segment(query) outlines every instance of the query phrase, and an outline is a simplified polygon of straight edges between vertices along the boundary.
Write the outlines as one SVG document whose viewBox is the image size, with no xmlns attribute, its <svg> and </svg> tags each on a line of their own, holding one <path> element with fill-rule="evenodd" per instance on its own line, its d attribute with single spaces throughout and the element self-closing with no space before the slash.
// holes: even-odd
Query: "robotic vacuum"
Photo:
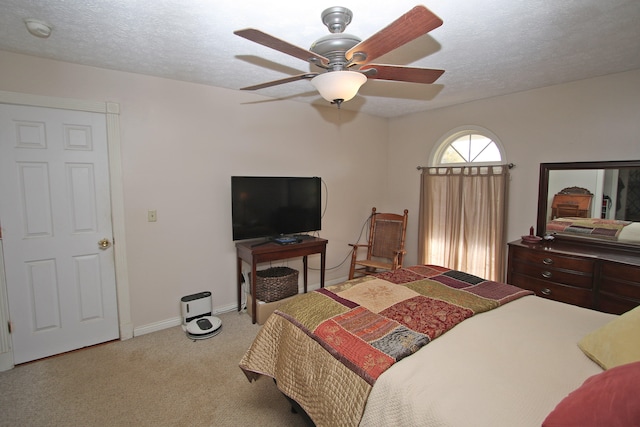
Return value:
<svg viewBox="0 0 640 427">
<path fill-rule="evenodd" d="M 186 333 L 189 338 L 196 339 L 204 339 L 212 337 L 216 335 L 221 331 L 222 323 L 218 317 L 212 316 L 204 316 L 187 322 L 186 329 Z"/>
</svg>

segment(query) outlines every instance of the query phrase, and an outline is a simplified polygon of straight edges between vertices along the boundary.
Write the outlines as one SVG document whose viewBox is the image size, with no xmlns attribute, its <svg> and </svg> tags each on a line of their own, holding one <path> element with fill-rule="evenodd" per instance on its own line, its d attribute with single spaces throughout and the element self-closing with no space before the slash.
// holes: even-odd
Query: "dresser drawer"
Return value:
<svg viewBox="0 0 640 427">
<path fill-rule="evenodd" d="M 610 248 L 558 240 L 548 244 L 529 244 L 519 241 L 509 242 L 507 282 L 516 286 L 534 291 L 539 296 L 614 314 L 622 314 L 640 305 L 640 251 L 621 251 Z"/>
<path fill-rule="evenodd" d="M 521 288 L 534 291 L 537 296 L 584 307 L 591 308 L 593 305 L 593 292 L 588 289 L 572 287 L 544 280 L 537 279 L 530 276 L 521 274 L 516 272 L 512 274 L 511 279 L 512 284 Z"/>
<path fill-rule="evenodd" d="M 604 261 L 602 261 L 599 288 L 600 296 L 598 306 L 602 309 L 611 312 L 623 312 L 634 307 L 640 303 L 640 267 Z"/>
<path fill-rule="evenodd" d="M 585 273 L 592 275 L 594 270 L 595 261 L 587 258 L 580 258 L 548 252 L 525 249 L 517 247 L 513 247 L 509 249 L 514 251 L 513 256 L 515 260 L 526 262 L 543 267 L 565 269 Z"/>
<path fill-rule="evenodd" d="M 640 301 L 623 298 L 618 297 L 617 295 L 604 293 L 599 293 L 597 297 L 598 297 L 598 301 L 595 308 L 596 310 L 608 313 L 615 314 L 619 315 L 631 310 L 640 305 Z"/>
<path fill-rule="evenodd" d="M 591 273 L 577 272 L 552 268 L 524 263 L 515 261 L 514 266 L 514 272 L 526 275 L 532 278 L 562 284 L 583 288 L 591 290 L 593 287 L 593 277 Z"/>
</svg>

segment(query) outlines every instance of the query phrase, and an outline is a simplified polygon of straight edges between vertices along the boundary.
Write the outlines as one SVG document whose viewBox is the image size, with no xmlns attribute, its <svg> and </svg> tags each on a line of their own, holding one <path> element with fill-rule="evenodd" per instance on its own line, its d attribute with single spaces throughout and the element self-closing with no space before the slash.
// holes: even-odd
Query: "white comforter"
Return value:
<svg viewBox="0 0 640 427">
<path fill-rule="evenodd" d="M 581 385 L 585 379 L 602 371 L 600 367 L 585 356 L 577 346 L 578 341 L 589 332 L 607 323 L 617 316 L 589 310 L 532 296 L 527 296 L 501 307 L 466 320 L 413 355 L 395 364 L 377 380 L 370 394 L 361 423 L 361 427 L 413 426 L 492 427 L 540 426 L 547 414 L 569 393 Z"/>
<path fill-rule="evenodd" d="M 635 222 L 623 228 L 618 237 L 618 241 L 625 242 L 631 242 L 636 243 L 640 242 L 640 222 Z"/>
</svg>

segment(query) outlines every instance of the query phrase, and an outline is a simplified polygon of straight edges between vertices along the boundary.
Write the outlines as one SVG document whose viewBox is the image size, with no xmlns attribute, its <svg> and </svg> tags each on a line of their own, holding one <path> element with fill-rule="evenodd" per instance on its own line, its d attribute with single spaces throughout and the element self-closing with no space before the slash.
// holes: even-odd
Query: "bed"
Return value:
<svg viewBox="0 0 640 427">
<path fill-rule="evenodd" d="M 563 234 L 569 236 L 576 236 L 616 241 L 628 243 L 636 243 L 640 242 L 640 222 L 594 218 L 568 217 L 560 217 L 547 222 L 546 233 Z"/>
<path fill-rule="evenodd" d="M 494 426 L 498 425 L 523 426 L 557 425 L 551 417 L 564 414 L 561 405 L 593 378 L 630 367 L 633 371 L 617 374 L 633 388 L 639 393 L 640 371 L 638 340 L 621 339 L 625 343 L 633 342 L 630 352 L 613 351 L 615 363 L 578 347 L 588 336 L 626 317 L 606 314 L 536 297 L 528 291 L 439 266 L 420 265 L 356 279 L 298 296 L 275 311 L 267 320 L 240 362 L 240 367 L 251 382 L 261 376 L 273 377 L 281 391 L 300 405 L 317 426 Z M 640 326 L 640 309 L 635 309 L 630 324 Z M 637 414 L 625 412 L 625 416 L 640 416 L 639 408 Z M 613 346 L 608 345 L 607 357 L 611 356 Z M 617 335 L 607 331 L 606 337 Z"/>
</svg>

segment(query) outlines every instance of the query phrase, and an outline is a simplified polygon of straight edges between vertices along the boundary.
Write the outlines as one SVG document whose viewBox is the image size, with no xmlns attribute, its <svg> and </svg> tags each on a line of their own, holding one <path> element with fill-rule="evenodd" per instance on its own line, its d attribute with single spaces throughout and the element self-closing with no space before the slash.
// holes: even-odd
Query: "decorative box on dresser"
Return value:
<svg viewBox="0 0 640 427">
<path fill-rule="evenodd" d="M 549 243 L 527 243 L 520 241 L 509 242 L 507 282 L 516 286 L 534 291 L 538 296 L 609 313 L 620 314 L 640 305 L 640 251 L 627 251 L 563 241 L 556 241 Z"/>
</svg>

